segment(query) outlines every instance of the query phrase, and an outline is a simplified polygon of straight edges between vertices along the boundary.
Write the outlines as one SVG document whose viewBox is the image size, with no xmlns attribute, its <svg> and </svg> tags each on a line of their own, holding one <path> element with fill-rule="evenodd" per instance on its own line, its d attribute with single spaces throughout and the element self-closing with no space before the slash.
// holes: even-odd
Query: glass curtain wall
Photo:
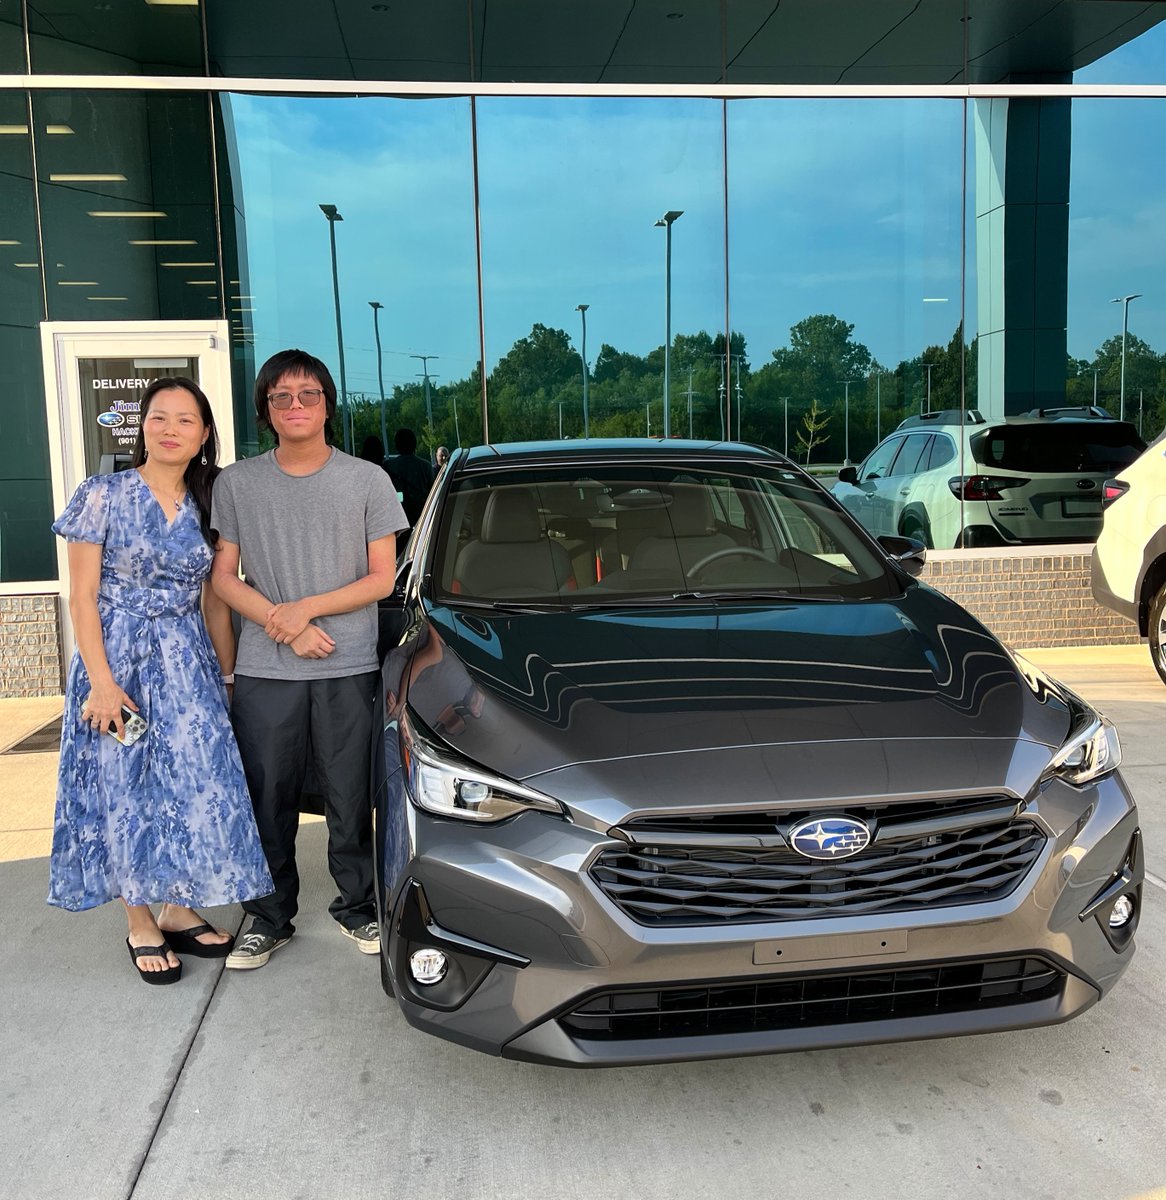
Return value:
<svg viewBox="0 0 1166 1200">
<path fill-rule="evenodd" d="M 1128 1 L 932 0 L 851 5 L 848 25 L 823 33 L 819 6 L 719 3 L 617 7 L 439 0 L 428 6 L 285 3 L 0 2 L 0 70 L 124 76 L 115 89 L 0 90 L 0 357 L 17 386 L 0 401 L 6 437 L 0 445 L 0 580 L 51 578 L 53 566 L 38 324 L 44 319 L 146 320 L 214 316 L 232 321 L 239 452 L 261 450 L 248 402 L 257 362 L 291 344 L 319 353 L 345 381 L 354 451 L 409 426 L 423 448 L 540 437 L 659 435 L 744 438 L 787 452 L 837 489 L 902 422 L 942 410 L 1003 418 L 1039 408 L 1098 406 L 1153 439 L 1166 421 L 1166 292 L 1162 292 L 1161 98 L 1033 94 L 964 98 L 589 96 L 591 84 L 731 85 L 1160 84 L 1166 77 L 1166 4 Z M 358 96 L 363 79 L 506 81 L 582 84 L 579 96 Z M 331 96 L 184 93 L 180 76 L 206 74 L 340 80 Z M 946 458 L 929 448 L 913 461 L 944 481 L 970 473 L 962 438 Z M 134 88 L 136 74 L 173 78 L 178 90 Z"/>
</svg>

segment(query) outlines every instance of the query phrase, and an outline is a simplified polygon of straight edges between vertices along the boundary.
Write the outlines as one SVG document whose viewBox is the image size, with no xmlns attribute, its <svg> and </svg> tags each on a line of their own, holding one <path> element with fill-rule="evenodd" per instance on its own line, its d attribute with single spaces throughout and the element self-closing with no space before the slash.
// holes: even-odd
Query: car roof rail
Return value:
<svg viewBox="0 0 1166 1200">
<path fill-rule="evenodd" d="M 1057 419 L 1063 418 L 1096 419 L 1113 420 L 1113 416 L 1103 406 L 1091 405 L 1045 407 L 1031 409 L 1023 415 L 1032 418 Z"/>
<path fill-rule="evenodd" d="M 909 416 L 902 421 L 897 428 L 902 429 L 916 426 L 939 425 L 986 424 L 986 419 L 978 409 L 970 408 L 965 410 L 957 409 L 947 409 Z"/>
</svg>

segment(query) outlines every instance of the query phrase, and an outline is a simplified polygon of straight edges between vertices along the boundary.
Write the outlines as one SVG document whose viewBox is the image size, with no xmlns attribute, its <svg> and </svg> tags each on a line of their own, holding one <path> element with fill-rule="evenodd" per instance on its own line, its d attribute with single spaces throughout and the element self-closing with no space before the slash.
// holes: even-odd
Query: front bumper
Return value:
<svg viewBox="0 0 1166 1200">
<path fill-rule="evenodd" d="M 1042 853 L 1013 893 L 1001 900 L 904 912 L 715 926 L 645 926 L 615 907 L 588 875 L 588 866 L 613 840 L 602 833 L 536 812 L 496 826 L 471 826 L 409 810 L 411 854 L 394 895 L 385 897 L 388 967 L 402 1012 L 419 1029 L 488 1053 L 559 1065 L 592 1066 L 677 1061 L 997 1031 L 1063 1022 L 1097 1002 L 1115 982 L 1131 958 L 1136 917 L 1121 937 L 1107 929 L 1105 908 L 1081 915 L 1120 878 L 1140 909 L 1143 872 L 1135 806 L 1118 775 L 1082 792 L 1054 782 L 1029 809 L 1048 834 Z M 439 986 L 414 983 L 407 964 L 411 951 L 427 944 L 447 952 L 452 969 Z"/>
</svg>

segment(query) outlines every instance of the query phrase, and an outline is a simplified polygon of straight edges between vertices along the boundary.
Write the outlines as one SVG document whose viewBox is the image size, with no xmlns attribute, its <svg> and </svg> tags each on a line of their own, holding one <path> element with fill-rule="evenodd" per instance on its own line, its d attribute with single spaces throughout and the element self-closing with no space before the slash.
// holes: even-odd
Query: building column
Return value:
<svg viewBox="0 0 1166 1200">
<path fill-rule="evenodd" d="M 978 363 L 978 392 L 968 401 L 991 419 L 1039 408 L 1065 404 L 1071 104 L 1070 98 L 994 99 L 974 100 Z"/>
</svg>

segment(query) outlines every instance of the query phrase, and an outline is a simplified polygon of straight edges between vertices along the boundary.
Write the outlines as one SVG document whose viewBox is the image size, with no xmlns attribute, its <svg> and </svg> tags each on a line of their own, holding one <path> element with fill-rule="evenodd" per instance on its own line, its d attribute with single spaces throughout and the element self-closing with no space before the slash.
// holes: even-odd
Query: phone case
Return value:
<svg viewBox="0 0 1166 1200">
<path fill-rule="evenodd" d="M 123 707 L 122 711 L 124 726 L 124 733 L 120 737 L 114 728 L 109 731 L 116 741 L 126 746 L 132 745 L 143 736 L 148 727 L 147 721 L 139 715 Z"/>
</svg>

